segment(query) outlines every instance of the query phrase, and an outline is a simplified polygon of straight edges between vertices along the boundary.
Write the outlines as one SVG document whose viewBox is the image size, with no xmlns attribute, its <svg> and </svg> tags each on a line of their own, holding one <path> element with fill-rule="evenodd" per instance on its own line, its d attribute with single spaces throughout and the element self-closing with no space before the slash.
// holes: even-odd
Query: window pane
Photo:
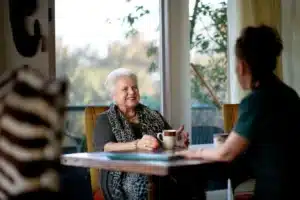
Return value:
<svg viewBox="0 0 300 200">
<path fill-rule="evenodd" d="M 158 53 L 157 48 L 159 44 L 159 0 L 99 0 L 60 0 L 55 2 L 56 58 L 56 76 L 67 76 L 71 84 L 69 99 L 69 105 L 79 105 L 96 104 L 107 105 L 111 103 L 110 97 L 103 84 L 108 73 L 114 69 L 121 67 L 130 68 L 138 74 L 140 92 L 142 97 L 142 102 L 155 109 L 160 109 L 160 76 L 158 68 Z"/>
<path fill-rule="evenodd" d="M 114 69 L 121 67 L 129 68 L 136 72 L 138 76 L 139 86 L 141 97 L 141 102 L 156 110 L 160 110 L 160 75 L 158 67 L 159 24 L 159 0 L 88 0 L 84 1 L 80 0 L 60 0 L 55 2 L 56 59 L 56 77 L 64 76 L 68 77 L 70 82 L 69 103 L 70 106 L 101 105 L 108 105 L 112 102 L 110 96 L 104 87 L 104 83 L 107 75 Z M 66 132 L 72 136 L 81 137 L 84 132 L 83 119 L 83 112 L 73 112 L 71 109 L 68 113 L 68 117 L 66 125 Z M 65 145 L 74 145 L 74 140 L 66 138 Z"/>
<path fill-rule="evenodd" d="M 199 1 L 195 0 L 190 0 L 189 5 L 190 9 L 191 31 L 192 35 L 191 40 L 190 60 L 194 65 L 196 69 L 192 69 L 191 78 L 192 111 L 192 144 L 212 142 L 212 134 L 223 132 L 223 122 L 220 108 L 217 105 L 213 100 L 212 96 L 208 92 L 208 88 L 204 86 L 199 75 L 203 77 L 206 83 L 221 104 L 226 102 L 227 90 L 227 14 L 227 1 L 221 0 L 203 0 Z M 198 6 L 194 7 L 198 1 L 199 2 Z"/>
<path fill-rule="evenodd" d="M 80 110 L 77 110 L 69 109 L 67 116 L 65 127 L 65 136 L 63 142 L 63 146 L 79 146 L 84 135 L 84 111 Z"/>
</svg>

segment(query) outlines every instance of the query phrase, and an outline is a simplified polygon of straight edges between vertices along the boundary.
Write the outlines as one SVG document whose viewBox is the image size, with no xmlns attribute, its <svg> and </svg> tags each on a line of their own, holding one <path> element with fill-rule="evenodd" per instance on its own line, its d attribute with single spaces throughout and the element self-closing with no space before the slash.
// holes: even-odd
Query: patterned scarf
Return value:
<svg viewBox="0 0 300 200">
<path fill-rule="evenodd" d="M 138 200 L 146 200 L 148 191 L 147 189 L 148 181 L 147 177 L 148 176 L 134 173 L 127 173 L 114 171 L 108 173 L 112 177 L 110 182 L 108 183 L 113 200 L 114 199 L 123 200 L 121 199 Z M 119 110 L 116 105 L 112 105 L 108 111 L 108 117 L 112 130 L 117 142 L 128 142 L 133 141 L 137 139 L 134 134 L 132 128 L 130 124 L 125 117 Z M 162 131 L 164 128 L 164 122 L 160 114 L 156 111 L 154 111 L 143 105 L 139 104 L 136 108 L 136 112 L 138 117 L 141 128 L 142 135 L 151 135 L 155 137 L 157 133 Z"/>
</svg>

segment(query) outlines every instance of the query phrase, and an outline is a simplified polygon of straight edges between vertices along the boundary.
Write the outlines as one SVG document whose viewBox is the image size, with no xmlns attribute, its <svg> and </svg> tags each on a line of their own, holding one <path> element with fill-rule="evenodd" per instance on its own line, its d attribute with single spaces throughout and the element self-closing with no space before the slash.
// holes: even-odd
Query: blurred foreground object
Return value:
<svg viewBox="0 0 300 200">
<path fill-rule="evenodd" d="M 34 69 L 28 66 L 24 66 L 7 72 L 0 77 L 0 199 L 51 199 L 58 196 L 59 192 L 59 175 L 62 134 L 64 123 L 66 98 L 68 85 L 66 80 L 48 80 L 44 76 Z"/>
</svg>

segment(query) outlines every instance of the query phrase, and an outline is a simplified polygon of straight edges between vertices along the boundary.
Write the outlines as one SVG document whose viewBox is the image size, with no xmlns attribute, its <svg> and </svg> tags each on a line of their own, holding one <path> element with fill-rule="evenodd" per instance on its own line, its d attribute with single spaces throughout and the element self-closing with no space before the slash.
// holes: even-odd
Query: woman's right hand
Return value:
<svg viewBox="0 0 300 200">
<path fill-rule="evenodd" d="M 159 147 L 159 143 L 155 137 L 148 135 L 144 135 L 137 143 L 137 147 L 139 150 L 143 150 L 152 151 L 158 148 Z"/>
</svg>

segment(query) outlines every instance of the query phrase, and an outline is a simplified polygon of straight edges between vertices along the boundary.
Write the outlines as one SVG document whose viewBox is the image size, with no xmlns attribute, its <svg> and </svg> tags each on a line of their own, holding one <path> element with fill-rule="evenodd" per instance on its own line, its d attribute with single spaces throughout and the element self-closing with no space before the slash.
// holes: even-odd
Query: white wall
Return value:
<svg viewBox="0 0 300 200">
<path fill-rule="evenodd" d="M 228 3 L 227 17 L 228 19 L 228 67 L 227 71 L 228 81 L 228 103 L 239 103 L 240 101 L 240 95 L 241 91 L 235 71 L 236 61 L 234 46 L 235 46 L 236 39 L 239 35 L 241 27 L 240 22 L 240 12 L 238 2 L 240 0 L 229 0 Z"/>
<path fill-rule="evenodd" d="M 253 14 L 247 4 L 251 4 L 251 1 L 232 0 L 228 0 L 227 16 L 228 20 L 228 67 L 227 71 L 228 81 L 228 103 L 235 104 L 240 103 L 241 99 L 250 91 L 245 91 L 241 88 L 236 75 L 236 65 L 235 46 L 236 40 L 239 36 L 241 31 L 244 27 L 253 23 Z"/>
<path fill-rule="evenodd" d="M 178 128 L 181 124 L 185 126 L 185 130 L 191 133 L 191 104 L 190 75 L 189 40 L 189 0 L 161 0 L 162 13 L 161 28 L 161 38 L 161 48 L 162 58 L 161 62 L 162 70 L 162 79 L 163 85 L 162 89 L 163 93 L 163 113 L 166 118 L 174 128 Z"/>
<path fill-rule="evenodd" d="M 23 56 L 19 54 L 15 47 L 12 36 L 9 19 L 9 9 L 8 0 L 1 0 L 0 3 L 0 47 L 0 73 L 2 73 L 4 69 L 18 67 L 26 64 L 38 69 L 45 75 L 49 76 L 49 66 L 48 51 L 44 52 L 41 52 L 41 47 L 35 56 L 28 58 Z M 33 34 L 33 20 L 38 19 L 41 25 L 41 30 L 46 39 L 48 39 L 48 0 L 39 0 L 37 12 L 31 16 L 27 18 L 28 28 L 29 33 Z"/>
<path fill-rule="evenodd" d="M 281 4 L 282 8 L 281 9 L 282 29 L 282 33 L 283 43 L 284 47 L 282 56 L 283 68 L 283 80 L 289 85 L 295 89 L 300 96 L 300 0 L 282 0 Z"/>
</svg>

